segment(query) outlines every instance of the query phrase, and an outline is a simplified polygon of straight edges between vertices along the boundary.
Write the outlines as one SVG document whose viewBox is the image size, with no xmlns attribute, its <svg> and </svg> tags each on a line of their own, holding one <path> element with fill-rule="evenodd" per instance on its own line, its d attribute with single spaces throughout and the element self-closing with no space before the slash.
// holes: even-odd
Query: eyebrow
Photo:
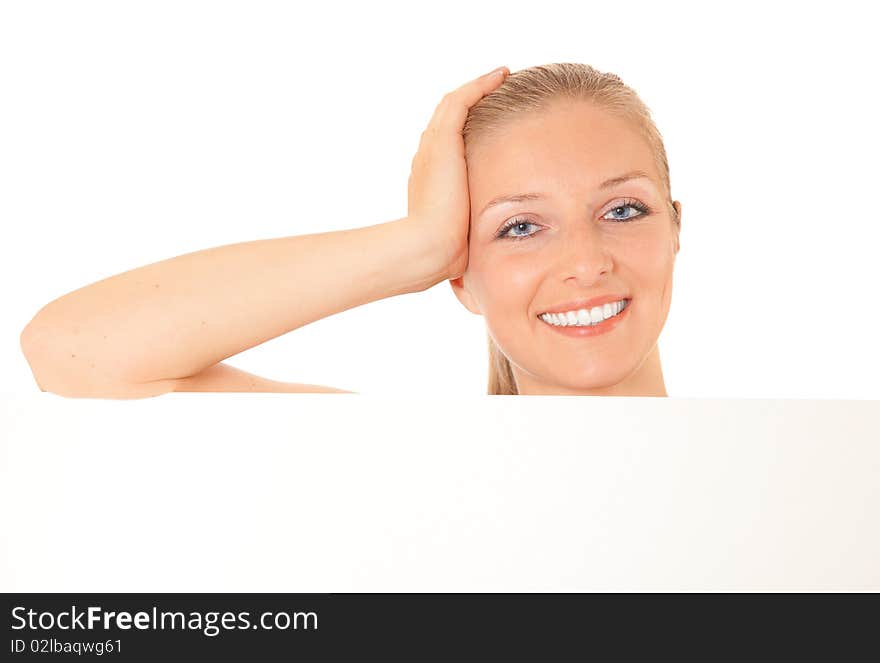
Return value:
<svg viewBox="0 0 880 663">
<path fill-rule="evenodd" d="M 526 193 L 503 196 L 496 197 L 489 201 L 478 216 L 483 216 L 488 209 L 506 203 L 543 199 L 549 197 L 548 194 L 539 192 Z M 598 190 L 604 190 L 633 179 L 642 178 L 650 179 L 650 177 L 646 172 L 639 170 L 635 170 L 606 180 L 598 186 Z"/>
</svg>

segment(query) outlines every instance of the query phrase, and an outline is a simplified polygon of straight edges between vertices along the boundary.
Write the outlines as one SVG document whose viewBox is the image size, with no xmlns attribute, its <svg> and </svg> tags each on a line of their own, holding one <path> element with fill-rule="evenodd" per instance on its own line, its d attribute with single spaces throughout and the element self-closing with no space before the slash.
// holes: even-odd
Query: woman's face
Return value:
<svg viewBox="0 0 880 663">
<path fill-rule="evenodd" d="M 584 102 L 564 101 L 537 115 L 516 119 L 496 135 L 474 146 L 467 166 L 471 211 L 468 266 L 462 277 L 451 282 L 456 295 L 471 312 L 483 315 L 490 335 L 510 361 L 520 393 L 593 394 L 635 393 L 653 378 L 645 372 L 659 372 L 657 341 L 670 307 L 674 261 L 679 248 L 678 225 L 674 224 L 648 144 L 625 122 Z M 538 316 L 572 301 L 617 294 L 631 301 L 623 316 L 607 333 L 579 337 L 558 332 Z M 486 206 L 498 197 L 540 192 L 540 197 Z M 640 170 L 648 175 L 604 186 L 605 181 Z M 507 236 L 496 236 L 513 219 L 516 223 L 502 232 Z M 651 211 L 642 213 L 638 205 Z"/>
</svg>

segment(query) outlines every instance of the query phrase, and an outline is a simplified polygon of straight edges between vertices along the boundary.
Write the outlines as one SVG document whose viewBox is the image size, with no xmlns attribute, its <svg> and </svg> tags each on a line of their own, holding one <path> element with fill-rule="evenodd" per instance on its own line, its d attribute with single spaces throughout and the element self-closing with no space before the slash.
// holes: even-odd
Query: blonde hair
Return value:
<svg viewBox="0 0 880 663">
<path fill-rule="evenodd" d="M 511 72 L 502 84 L 471 107 L 462 131 L 466 150 L 466 158 L 471 156 L 475 144 L 482 138 L 490 136 L 514 117 L 543 110 L 553 102 L 563 100 L 587 101 L 612 114 L 628 121 L 642 136 L 652 150 L 674 223 L 681 222 L 672 202 L 668 162 L 661 134 L 652 119 L 650 110 L 633 89 L 624 84 L 618 75 L 598 71 L 589 65 L 577 63 L 553 63 Z M 517 395 L 518 391 L 509 360 L 488 334 L 489 364 L 488 395 Z"/>
</svg>

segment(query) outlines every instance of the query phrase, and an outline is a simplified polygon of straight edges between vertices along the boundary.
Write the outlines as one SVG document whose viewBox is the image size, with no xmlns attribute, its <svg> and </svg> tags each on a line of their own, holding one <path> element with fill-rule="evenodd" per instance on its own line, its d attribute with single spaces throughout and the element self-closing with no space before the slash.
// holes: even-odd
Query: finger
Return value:
<svg viewBox="0 0 880 663">
<path fill-rule="evenodd" d="M 437 108 L 428 127 L 438 131 L 451 131 L 458 132 L 464 124 L 469 108 L 487 94 L 499 86 L 506 78 L 509 73 L 508 67 L 502 67 L 463 85 L 444 96 Z"/>
</svg>

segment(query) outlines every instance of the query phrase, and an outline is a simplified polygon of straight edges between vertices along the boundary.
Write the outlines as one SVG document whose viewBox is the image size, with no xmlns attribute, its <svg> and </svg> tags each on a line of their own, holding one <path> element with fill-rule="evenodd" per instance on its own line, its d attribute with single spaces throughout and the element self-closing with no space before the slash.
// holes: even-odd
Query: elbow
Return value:
<svg viewBox="0 0 880 663">
<path fill-rule="evenodd" d="M 52 332 L 51 328 L 41 324 L 37 321 L 31 321 L 20 334 L 20 344 L 22 352 L 29 365 L 35 381 L 40 390 L 69 398 L 134 399 L 154 397 L 172 391 L 172 381 L 164 380 L 145 383 L 131 383 L 113 377 L 108 378 L 91 363 L 86 370 L 71 364 L 68 358 L 76 356 L 65 354 L 67 345 L 63 336 Z"/>
<path fill-rule="evenodd" d="M 25 326 L 20 335 L 20 344 L 21 350 L 30 368 L 33 377 L 40 391 L 71 397 L 80 396 L 79 381 L 76 375 L 59 355 L 59 349 L 65 345 L 58 334 L 53 332 L 52 328 L 43 323 L 38 315 Z"/>
<path fill-rule="evenodd" d="M 43 339 L 43 335 L 33 319 L 23 330 L 20 335 L 20 348 L 30 368 L 37 385 L 43 393 L 47 391 L 44 381 L 41 377 L 42 373 L 42 363 L 39 359 L 45 345 Z"/>
<path fill-rule="evenodd" d="M 30 359 L 34 354 L 41 335 L 35 317 L 25 326 L 20 335 L 20 346 L 22 351 L 26 358 L 30 363 Z"/>
<path fill-rule="evenodd" d="M 23 354 L 33 370 L 37 359 L 44 354 L 48 345 L 47 340 L 51 333 L 50 326 L 47 322 L 47 311 L 49 304 L 40 309 L 28 323 L 21 332 L 20 337 L 20 347 Z"/>
</svg>

